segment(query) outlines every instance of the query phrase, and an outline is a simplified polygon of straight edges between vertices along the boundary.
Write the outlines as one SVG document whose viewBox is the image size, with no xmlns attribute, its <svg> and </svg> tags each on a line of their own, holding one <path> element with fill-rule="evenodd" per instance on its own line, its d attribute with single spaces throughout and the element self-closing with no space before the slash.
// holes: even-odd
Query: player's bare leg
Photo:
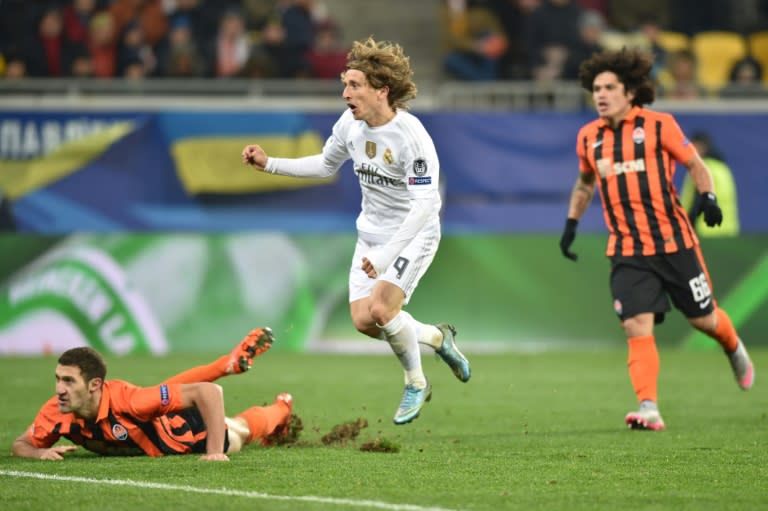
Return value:
<svg viewBox="0 0 768 511">
<path fill-rule="evenodd" d="M 277 395 L 273 403 L 267 406 L 256 406 L 249 408 L 233 418 L 227 418 L 229 441 L 230 445 L 228 453 L 237 452 L 244 446 L 259 440 L 263 446 L 280 445 L 296 441 L 303 426 L 300 418 L 292 413 L 293 407 L 293 397 L 288 393 L 284 392 Z"/>
</svg>

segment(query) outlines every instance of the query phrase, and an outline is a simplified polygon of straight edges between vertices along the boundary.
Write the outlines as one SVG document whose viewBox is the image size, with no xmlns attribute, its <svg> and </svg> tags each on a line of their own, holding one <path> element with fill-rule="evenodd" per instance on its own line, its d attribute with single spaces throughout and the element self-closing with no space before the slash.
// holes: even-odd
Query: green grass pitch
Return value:
<svg viewBox="0 0 768 511">
<path fill-rule="evenodd" d="M 762 378 L 768 379 L 768 350 L 752 350 L 758 379 L 749 393 L 738 390 L 725 358 L 718 352 L 661 351 L 660 406 L 668 429 L 662 432 L 628 431 L 622 418 L 635 404 L 625 367 L 625 353 L 620 350 L 600 352 L 474 355 L 472 381 L 461 384 L 439 360 L 425 355 L 424 368 L 433 385 L 433 398 L 414 423 L 395 427 L 390 421 L 403 389 L 401 373 L 395 357 L 269 353 L 258 359 L 249 373 L 221 379 L 229 416 L 251 405 L 270 402 L 278 391 L 291 391 L 305 428 L 299 445 L 286 448 L 249 447 L 226 463 L 205 463 L 190 455 L 162 458 L 103 458 L 80 450 L 61 463 L 12 458 L 9 453 L 12 440 L 29 424 L 41 403 L 53 394 L 55 358 L 0 358 L 2 379 L 0 445 L 0 510 L 72 509 L 83 510 L 143 509 L 270 510 L 509 510 L 739 510 L 768 508 L 768 396 Z M 210 357 L 186 354 L 160 358 L 111 357 L 108 376 L 148 385 L 185 368 L 207 362 Z M 364 417 L 370 422 L 353 444 L 326 446 L 320 440 L 334 425 Z M 401 447 L 398 453 L 362 452 L 359 445 L 379 437 Z"/>
</svg>

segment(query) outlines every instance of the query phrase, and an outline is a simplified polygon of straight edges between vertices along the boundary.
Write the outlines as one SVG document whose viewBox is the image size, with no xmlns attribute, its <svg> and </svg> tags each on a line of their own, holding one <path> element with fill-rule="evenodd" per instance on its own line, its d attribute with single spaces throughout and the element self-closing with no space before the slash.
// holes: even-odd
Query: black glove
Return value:
<svg viewBox="0 0 768 511">
<path fill-rule="evenodd" d="M 716 198 L 715 194 L 711 192 L 704 192 L 697 196 L 694 202 L 693 208 L 689 214 L 691 222 L 695 222 L 698 216 L 703 212 L 706 225 L 710 227 L 719 226 L 722 222 L 723 215 Z"/>
<path fill-rule="evenodd" d="M 576 229 L 578 225 L 578 219 L 568 218 L 565 225 L 565 228 L 560 240 L 560 246 L 562 254 L 567 258 L 577 262 L 578 256 L 569 250 L 576 237 Z"/>
</svg>

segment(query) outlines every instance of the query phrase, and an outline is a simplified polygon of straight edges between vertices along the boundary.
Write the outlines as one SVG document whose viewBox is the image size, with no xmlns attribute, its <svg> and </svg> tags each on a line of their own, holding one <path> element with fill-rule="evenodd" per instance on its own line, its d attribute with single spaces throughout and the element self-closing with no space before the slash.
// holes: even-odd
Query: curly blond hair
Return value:
<svg viewBox="0 0 768 511">
<path fill-rule="evenodd" d="M 388 99 L 389 105 L 394 109 L 408 109 L 408 101 L 416 97 L 417 88 L 412 79 L 413 73 L 410 66 L 410 59 L 405 54 L 402 47 L 398 44 L 386 41 L 375 41 L 372 36 L 363 41 L 355 41 L 347 56 L 346 70 L 354 69 L 364 73 L 369 84 L 376 89 L 389 88 Z"/>
</svg>

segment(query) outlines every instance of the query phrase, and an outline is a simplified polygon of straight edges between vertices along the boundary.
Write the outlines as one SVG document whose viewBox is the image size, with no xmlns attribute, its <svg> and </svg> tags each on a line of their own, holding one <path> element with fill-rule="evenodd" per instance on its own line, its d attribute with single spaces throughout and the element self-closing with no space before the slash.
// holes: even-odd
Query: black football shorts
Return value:
<svg viewBox="0 0 768 511">
<path fill-rule="evenodd" d="M 714 311 L 713 295 L 705 266 L 694 249 L 685 249 L 676 253 L 648 256 L 611 256 L 611 272 L 610 281 L 614 310 L 622 321 L 641 313 L 655 313 L 655 323 L 662 323 L 665 313 L 670 311 L 669 299 L 688 319 L 704 316 Z"/>
</svg>

